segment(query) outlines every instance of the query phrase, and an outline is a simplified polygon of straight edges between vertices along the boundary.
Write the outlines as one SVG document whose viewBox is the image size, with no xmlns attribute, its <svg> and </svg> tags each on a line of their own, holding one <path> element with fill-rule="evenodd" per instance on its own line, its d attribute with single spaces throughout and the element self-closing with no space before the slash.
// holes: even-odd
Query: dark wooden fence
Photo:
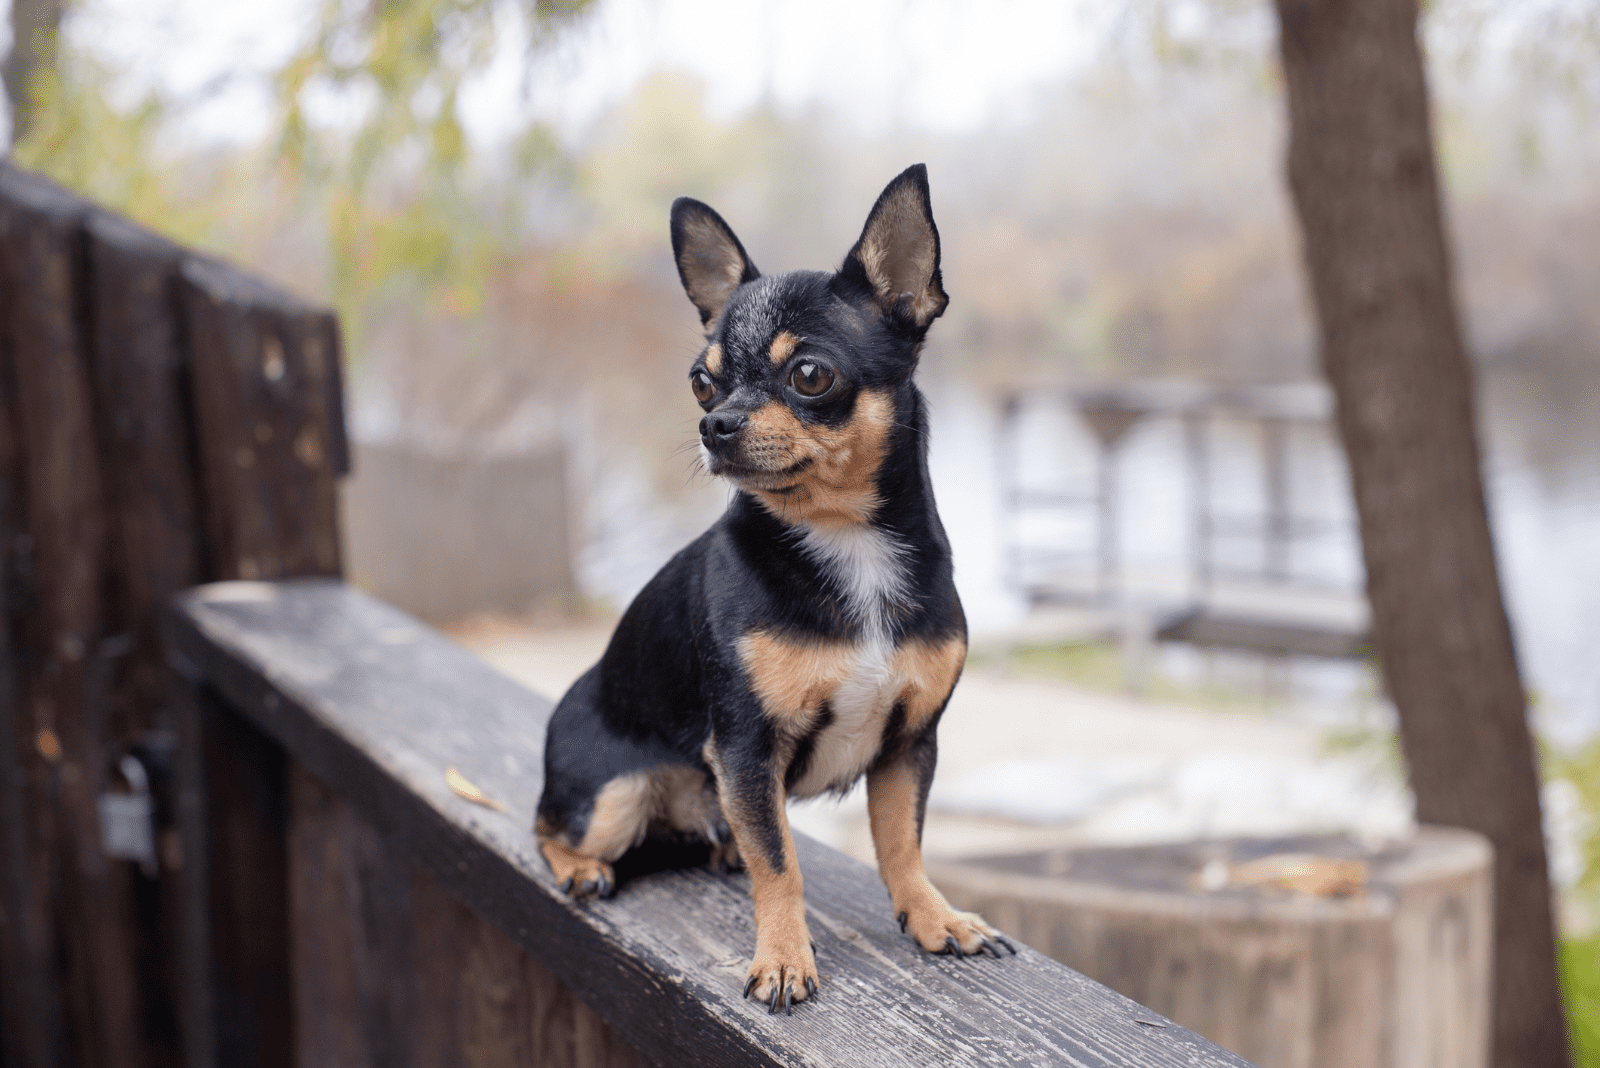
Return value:
<svg viewBox="0 0 1600 1068">
<path fill-rule="evenodd" d="M 553 885 L 530 837 L 547 704 L 412 619 L 340 583 L 335 487 L 347 464 L 335 319 L 220 264 L 176 248 L 33 177 L 0 165 L 0 806 L 5 867 L 0 892 L 0 1054 L 4 1068 L 75 1066 L 506 1066 L 948 1064 L 1243 1066 L 1238 1058 L 1028 949 L 1006 960 L 925 957 L 891 923 L 886 893 L 871 870 L 803 837 L 798 844 L 825 986 L 818 1001 L 778 1018 L 738 996 L 754 937 L 747 878 L 666 869 L 632 879 L 613 901 L 573 905 Z M 101 812 L 148 777 L 155 798 L 154 847 L 135 860 Z M 450 767 L 479 786 L 493 807 L 459 797 L 445 781 Z"/>
<path fill-rule="evenodd" d="M 157 606 L 181 589 L 213 579 L 339 574 L 335 487 L 347 466 L 336 319 L 213 260 L 184 251 L 31 175 L 0 164 L 0 719 L 0 836 L 5 846 L 0 889 L 0 1022 L 5 1068 L 51 1065 L 163 1066 L 180 1063 L 180 951 L 185 930 L 182 874 L 192 869 L 177 837 L 170 767 L 179 750 L 156 628 Z M 99 823 L 100 797 L 126 790 L 117 762 L 135 753 L 156 787 L 156 876 L 104 854 Z"/>
</svg>

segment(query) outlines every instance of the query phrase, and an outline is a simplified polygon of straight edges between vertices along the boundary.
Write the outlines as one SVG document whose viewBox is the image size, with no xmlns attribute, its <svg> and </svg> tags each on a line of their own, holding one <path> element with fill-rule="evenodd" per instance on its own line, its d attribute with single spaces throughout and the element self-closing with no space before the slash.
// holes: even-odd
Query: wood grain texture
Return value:
<svg viewBox="0 0 1600 1068">
<path fill-rule="evenodd" d="M 181 266 L 179 287 L 192 362 L 192 383 L 211 569 L 214 577 L 254 579 L 341 573 L 336 514 L 336 480 L 349 466 L 343 422 L 339 335 L 333 314 L 307 306 L 224 264 L 191 256 Z"/>
<path fill-rule="evenodd" d="M 88 354 L 83 222 L 88 206 L 44 180 L 9 167 L 0 167 L 0 280 L 6 397 L 15 461 L 13 489 L 21 525 L 12 546 L 13 654 L 21 667 L 12 718 L 26 842 L 16 859 L 28 870 L 12 879 L 18 921 L 7 929 L 18 937 L 4 951 L 8 975 L 4 987 L 42 1013 L 37 1020 L 23 1019 L 8 1005 L 6 1034 L 19 1033 L 18 1063 L 137 1066 L 144 1061 L 134 960 L 131 871 L 102 853 L 96 805 L 120 742 L 109 717 L 112 662 L 107 513 Z"/>
<path fill-rule="evenodd" d="M 176 592 L 209 577 L 205 565 L 187 352 L 183 340 L 176 286 L 182 249 L 116 216 L 93 210 L 86 220 L 87 298 L 92 325 L 89 353 L 108 512 L 112 646 L 117 650 L 110 690 L 109 731 L 122 748 L 138 743 L 154 728 L 173 738 L 176 726 L 168 706 L 164 660 L 159 645 L 156 608 Z M 133 945 L 147 1061 L 154 1065 L 175 1064 L 179 1056 L 178 1012 L 182 901 L 171 849 L 158 851 L 170 868 L 163 879 L 134 879 Z M 171 812 L 161 812 L 160 823 L 171 825 Z"/>
<path fill-rule="evenodd" d="M 338 327 L 335 318 L 221 263 L 186 254 L 179 267 L 176 291 L 189 359 L 187 380 L 192 405 L 204 566 L 213 578 L 254 578 L 339 574 L 336 482 L 349 465 L 344 428 Z M 185 880 L 196 914 L 186 918 L 186 1046 L 192 1068 L 242 1065 L 285 1066 L 293 1062 L 292 1007 L 287 852 L 287 763 L 278 744 L 226 709 L 209 703 L 210 688 L 197 682 L 183 744 L 200 759 L 188 768 L 185 849 L 205 871 Z"/>
<path fill-rule="evenodd" d="M 184 858 L 181 891 L 184 900 L 181 974 L 184 1061 L 187 1065 L 285 1068 L 293 1063 L 291 972 L 288 948 L 287 767 L 283 749 L 200 680 L 175 676 L 171 693 L 179 728 L 178 808 Z"/>
<path fill-rule="evenodd" d="M 436 881 L 386 845 L 369 822 L 306 771 L 291 770 L 291 889 L 298 1064 L 337 1064 L 346 1068 L 630 1068 L 644 1061 L 513 942 L 441 889 Z"/>
<path fill-rule="evenodd" d="M 754 940 L 747 876 L 713 876 L 701 869 L 660 871 L 627 881 L 613 900 L 576 905 L 560 894 L 535 850 L 530 826 L 540 789 L 544 727 L 550 705 L 407 616 L 334 581 L 285 583 L 222 583 L 183 594 L 163 621 L 169 646 L 185 673 L 203 680 L 285 747 L 289 755 L 371 824 L 387 857 L 402 856 L 554 975 L 654 1064 L 737 1065 L 936 1064 L 940 1065 L 1239 1066 L 1247 1063 L 1176 1025 L 1148 1026 L 1135 1021 L 1165 1022 L 1134 1003 L 1026 948 L 1002 961 L 925 956 L 900 934 L 889 913 L 888 896 L 872 870 L 806 838 L 796 837 L 824 985 L 817 1001 L 783 1018 L 739 997 Z M 458 797 L 445 785 L 444 768 L 452 765 L 508 809 L 498 813 Z"/>
</svg>

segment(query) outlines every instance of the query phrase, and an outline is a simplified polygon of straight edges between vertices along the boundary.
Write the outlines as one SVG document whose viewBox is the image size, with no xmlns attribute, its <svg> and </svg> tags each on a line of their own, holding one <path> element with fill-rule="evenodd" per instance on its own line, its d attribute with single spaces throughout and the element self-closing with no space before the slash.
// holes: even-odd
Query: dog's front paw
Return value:
<svg viewBox="0 0 1600 1068">
<path fill-rule="evenodd" d="M 975 913 L 954 910 L 946 902 L 929 900 L 912 904 L 898 912 L 897 918 L 902 931 L 906 933 L 926 952 L 959 956 L 979 955 L 986 949 L 998 959 L 1001 946 L 1014 955 L 1016 951 L 1007 939 Z"/>
<path fill-rule="evenodd" d="M 744 996 L 767 1004 L 769 1013 L 777 1013 L 781 1007 L 786 1013 L 792 1012 L 792 1005 L 816 994 L 819 982 L 813 949 L 803 933 L 798 946 L 790 945 L 780 950 L 759 939 L 757 947 L 744 990 Z"/>
</svg>

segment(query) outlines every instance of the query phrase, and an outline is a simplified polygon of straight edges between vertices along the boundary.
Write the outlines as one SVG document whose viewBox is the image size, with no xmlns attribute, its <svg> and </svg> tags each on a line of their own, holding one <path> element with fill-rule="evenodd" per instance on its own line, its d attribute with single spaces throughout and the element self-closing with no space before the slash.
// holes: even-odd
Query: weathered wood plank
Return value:
<svg viewBox="0 0 1600 1068">
<path fill-rule="evenodd" d="M 334 582 L 220 583 L 185 594 L 165 621 L 170 648 L 188 673 L 206 680 L 372 824 L 387 850 L 397 850 L 555 975 L 645 1056 L 660 1064 L 735 1065 L 937 1064 L 942 1065 L 1244 1065 L 1242 1060 L 1025 947 L 1015 958 L 964 960 L 922 955 L 893 924 L 885 892 L 872 870 L 808 839 L 797 842 L 824 985 L 819 1000 L 783 1018 L 739 997 L 754 936 L 746 876 L 716 877 L 702 870 L 663 871 L 635 878 L 611 901 L 578 906 L 561 895 L 533 847 L 530 829 L 541 780 L 543 728 L 551 706 L 405 615 Z M 443 781 L 446 766 L 454 766 L 507 809 L 487 810 L 453 794 Z"/>
<path fill-rule="evenodd" d="M 18 459 L 23 567 L 16 569 L 26 606 L 17 626 L 23 672 L 14 716 L 20 773 L 26 782 L 23 818 L 29 834 L 15 933 L 29 944 L 7 949 L 5 957 L 30 971 L 5 985 L 32 984 L 63 995 L 61 1006 L 38 1006 L 45 1011 L 38 1038 L 23 1040 L 32 1051 L 27 1062 L 138 1066 L 143 1061 L 136 976 L 133 967 L 130 870 L 103 856 L 96 806 L 118 743 L 108 718 L 110 673 L 107 516 L 87 347 L 83 221 L 88 206 L 46 181 L 9 167 L 0 167 L 0 286 L 9 407 Z"/>
<path fill-rule="evenodd" d="M 49 905 L 47 873 L 54 839 L 54 823 L 44 795 L 44 764 L 35 747 L 32 717 L 26 708 L 22 636 L 19 632 L 32 575 L 31 556 L 22 513 L 22 470 L 10 359 L 0 360 L 0 518 L 0 646 L 0 834 L 6 860 L 0 891 L 0 1005 L 3 1009 L 0 1061 L 7 1065 L 58 1064 L 65 1050 L 64 1014 L 56 984 L 53 919 Z M 12 295 L 0 288 L 0 315 L 8 319 Z"/>
<path fill-rule="evenodd" d="M 187 255 L 179 267 L 177 290 L 188 349 L 206 567 L 214 577 L 273 578 L 340 573 L 335 483 L 349 464 L 343 421 L 338 324 L 330 312 L 312 308 L 222 263 Z M 187 918 L 189 946 L 185 959 L 189 1005 L 186 1042 L 192 1068 L 220 1065 L 289 1065 L 293 1056 L 286 806 L 287 767 L 277 743 L 201 698 L 188 717 L 184 743 L 199 754 L 186 785 L 186 856 L 193 849 L 206 874 L 191 873 L 186 883 L 203 914 Z"/>
<path fill-rule="evenodd" d="M 339 1064 L 345 1068 L 527 1068 L 627 1068 L 644 1062 L 509 939 L 439 888 L 438 883 L 385 844 L 366 819 L 308 773 L 297 767 L 291 771 L 291 889 L 298 1062 L 303 1065 Z"/>
<path fill-rule="evenodd" d="M 158 607 L 177 591 L 207 579 L 198 500 L 198 472 L 188 378 L 189 366 L 178 309 L 177 272 L 184 250 L 118 217 L 94 210 L 86 221 L 91 365 L 109 513 L 113 644 L 122 654 L 115 659 L 109 715 L 111 734 L 124 746 L 140 743 L 153 728 L 175 738 L 156 618 Z M 178 1015 L 181 903 L 179 874 L 170 867 L 179 856 L 170 846 L 157 849 L 167 877 L 134 880 L 134 951 L 148 1064 L 175 1064 L 179 1055 Z"/>
<path fill-rule="evenodd" d="M 180 287 L 193 365 L 192 376 L 211 568 L 216 577 L 254 579 L 341 573 L 336 514 L 336 481 L 349 462 L 341 409 L 338 325 L 331 313 L 307 306 L 225 265 L 191 255 L 182 265 Z"/>
<path fill-rule="evenodd" d="M 291 974 L 288 950 L 288 911 L 286 763 L 280 745 L 236 713 L 206 684 L 179 677 L 172 688 L 181 737 L 179 803 L 184 857 L 182 890 L 185 908 L 183 983 L 185 1061 L 190 1065 L 273 1068 L 293 1064 Z"/>
</svg>

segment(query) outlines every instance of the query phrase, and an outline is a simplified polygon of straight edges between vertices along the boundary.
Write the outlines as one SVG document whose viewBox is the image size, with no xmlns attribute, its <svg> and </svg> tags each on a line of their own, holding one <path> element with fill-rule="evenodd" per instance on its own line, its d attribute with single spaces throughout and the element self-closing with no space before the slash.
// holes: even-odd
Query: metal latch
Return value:
<svg viewBox="0 0 1600 1068">
<path fill-rule="evenodd" d="M 120 759 L 119 768 L 132 789 L 131 793 L 104 793 L 97 800 L 103 852 L 110 857 L 137 861 L 144 875 L 153 879 L 158 873 L 155 840 L 155 808 L 145 767 L 137 757 L 127 754 Z"/>
</svg>

